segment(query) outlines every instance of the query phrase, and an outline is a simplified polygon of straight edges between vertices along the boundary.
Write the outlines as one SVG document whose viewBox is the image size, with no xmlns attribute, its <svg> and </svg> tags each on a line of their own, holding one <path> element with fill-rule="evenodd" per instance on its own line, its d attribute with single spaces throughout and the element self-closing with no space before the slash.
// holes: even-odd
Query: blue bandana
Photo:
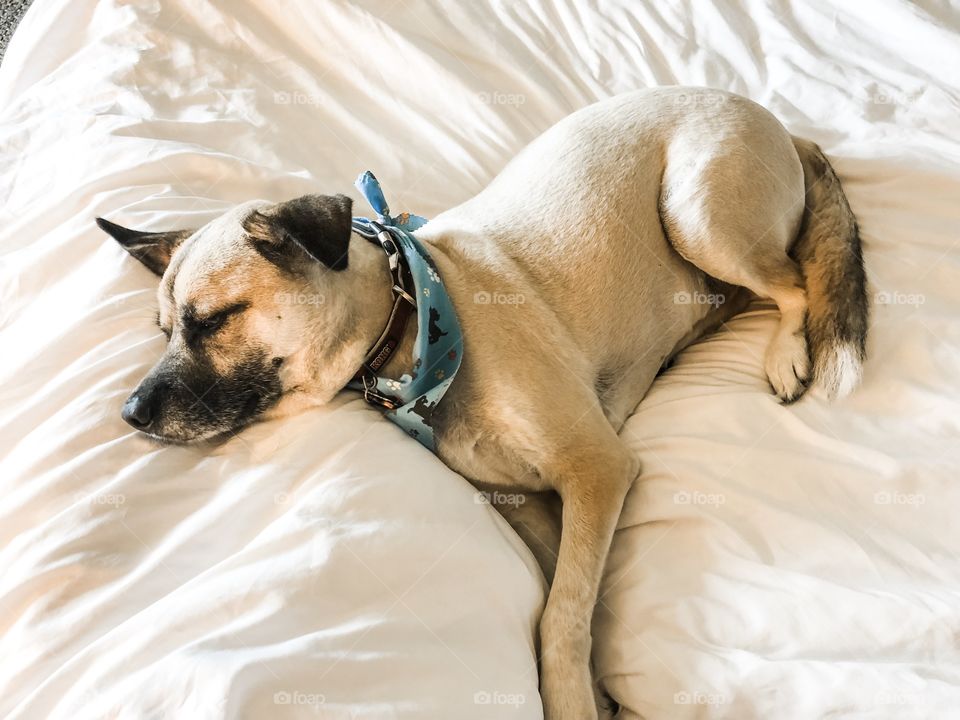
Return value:
<svg viewBox="0 0 960 720">
<path fill-rule="evenodd" d="M 378 216 L 375 221 L 362 217 L 355 217 L 352 224 L 353 230 L 370 241 L 390 247 L 390 241 L 403 257 L 409 270 L 414 292 L 409 294 L 398 288 L 394 290 L 415 303 L 418 327 L 412 355 L 412 372 L 394 380 L 372 375 L 362 383 L 351 383 L 352 387 L 363 390 L 369 401 L 371 395 L 380 399 L 380 404 L 390 408 L 385 416 L 433 452 L 435 447 L 431 417 L 460 367 L 462 355 L 462 334 L 455 311 L 435 265 L 427 250 L 412 233 L 428 222 L 424 218 L 406 213 L 391 217 L 379 183 L 368 170 L 358 178 L 355 185 Z"/>
</svg>

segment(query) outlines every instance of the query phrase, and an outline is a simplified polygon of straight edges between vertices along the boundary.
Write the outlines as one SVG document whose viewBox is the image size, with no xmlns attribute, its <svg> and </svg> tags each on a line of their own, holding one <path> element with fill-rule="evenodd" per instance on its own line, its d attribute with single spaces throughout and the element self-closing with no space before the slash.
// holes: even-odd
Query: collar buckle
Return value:
<svg viewBox="0 0 960 720">
<path fill-rule="evenodd" d="M 402 298 L 408 302 L 411 306 L 416 307 L 417 303 L 415 298 L 406 292 L 403 288 L 396 284 L 395 284 L 392 289 L 398 299 Z"/>
<path fill-rule="evenodd" d="M 396 409 L 400 403 L 394 398 L 390 397 L 378 392 L 376 388 L 376 384 L 377 380 L 376 375 L 368 374 L 364 374 L 361 379 L 364 388 L 363 393 L 365 401 L 371 404 L 379 405 L 390 410 Z"/>
</svg>

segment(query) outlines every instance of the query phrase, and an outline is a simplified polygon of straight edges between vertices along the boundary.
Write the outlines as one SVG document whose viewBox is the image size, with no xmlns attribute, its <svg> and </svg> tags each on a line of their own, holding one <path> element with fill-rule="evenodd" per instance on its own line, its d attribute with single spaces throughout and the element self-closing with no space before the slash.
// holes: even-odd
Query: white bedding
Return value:
<svg viewBox="0 0 960 720">
<path fill-rule="evenodd" d="M 121 401 L 161 352 L 163 341 L 152 320 L 155 279 L 95 228 L 96 214 L 144 229 L 199 225 L 234 203 L 257 197 L 278 200 L 311 191 L 347 192 L 360 170 L 375 170 L 393 207 L 431 215 L 474 194 L 524 143 L 570 111 L 617 92 L 656 84 L 704 84 L 741 92 L 771 108 L 793 132 L 817 140 L 834 159 L 862 228 L 874 306 L 864 388 L 848 400 L 829 407 L 816 392 L 791 408 L 776 404 L 760 368 L 776 314 L 763 302 L 684 354 L 654 387 L 623 433 L 645 462 L 620 522 L 594 627 L 598 668 L 626 718 L 941 718 L 960 708 L 960 530 L 954 516 L 960 505 L 960 93 L 960 11 L 946 3 L 697 2 L 513 3 L 328 2 L 34 0 L 0 70 L 0 717 L 115 717 L 534 718 L 542 715 L 536 689 L 534 629 L 543 599 L 542 580 L 525 547 L 467 484 L 354 396 L 288 421 L 257 425 L 215 451 L 156 446 L 129 431 L 118 415 Z"/>
</svg>

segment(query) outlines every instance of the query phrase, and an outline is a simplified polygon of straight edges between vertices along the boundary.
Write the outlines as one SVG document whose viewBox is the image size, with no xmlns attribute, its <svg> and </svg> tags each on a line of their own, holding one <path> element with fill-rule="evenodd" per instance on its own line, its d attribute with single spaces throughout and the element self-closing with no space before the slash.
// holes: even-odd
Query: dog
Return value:
<svg viewBox="0 0 960 720">
<path fill-rule="evenodd" d="M 609 701 L 591 679 L 591 619 L 604 564 L 625 495 L 641 468 L 617 434 L 666 361 L 758 296 L 774 300 L 781 315 L 763 362 L 773 392 L 785 403 L 794 402 L 815 382 L 829 398 L 846 396 L 860 381 L 865 354 L 868 306 L 858 227 L 832 166 L 816 144 L 792 136 L 769 111 L 741 96 L 698 87 L 640 90 L 602 101 L 571 114 L 531 143 L 477 196 L 439 215 L 414 234 L 432 255 L 463 327 L 463 365 L 442 402 L 431 410 L 439 458 L 482 490 L 529 493 L 542 501 L 500 508 L 538 558 L 551 585 L 540 625 L 540 688 L 548 720 L 582 720 L 610 712 Z M 278 417 L 328 402 L 348 384 L 384 327 L 392 305 L 391 278 L 382 248 L 351 235 L 351 200 L 343 195 L 308 195 L 283 203 L 245 203 L 200 228 L 159 233 L 131 230 L 98 218 L 100 226 L 160 278 L 158 324 L 169 340 L 165 353 L 127 400 L 121 414 L 132 427 L 162 441 L 184 443 L 223 436 L 261 418 Z M 392 379 L 409 372 L 415 322 L 381 372 Z M 484 301 L 492 294 L 521 300 L 509 306 Z M 690 302 L 705 295 L 726 298 L 724 303 Z"/>
</svg>

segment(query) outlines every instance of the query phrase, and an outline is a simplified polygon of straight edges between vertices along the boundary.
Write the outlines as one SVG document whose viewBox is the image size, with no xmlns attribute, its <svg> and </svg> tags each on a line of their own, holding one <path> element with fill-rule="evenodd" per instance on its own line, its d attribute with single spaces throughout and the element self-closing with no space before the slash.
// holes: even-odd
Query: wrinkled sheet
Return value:
<svg viewBox="0 0 960 720">
<path fill-rule="evenodd" d="M 463 481 L 352 395 L 288 421 L 260 424 L 214 451 L 156 446 L 130 432 L 119 417 L 120 402 L 160 353 L 164 341 L 153 325 L 155 279 L 94 228 L 96 214 L 142 228 L 195 227 L 240 200 L 288 198 L 309 191 L 349 193 L 358 171 L 375 170 L 393 207 L 430 216 L 474 194 L 529 140 L 569 112 L 611 94 L 653 85 L 698 83 L 743 93 L 773 110 L 793 133 L 816 139 L 832 157 L 861 224 L 874 306 L 864 387 L 850 399 L 829 406 L 817 392 L 786 408 L 768 393 L 761 362 L 777 313 L 762 302 L 686 352 L 659 380 L 622 433 L 643 459 L 643 474 L 626 502 L 595 620 L 596 666 L 626 718 L 949 717 L 960 704 L 960 534 L 953 516 L 960 503 L 960 257 L 960 132 L 958 12 L 944 3 L 630 2 L 433 3 L 35 0 L 0 69 L 0 717 L 40 717 L 539 717 L 533 632 L 544 595 L 540 575 L 516 537 Z"/>
</svg>

